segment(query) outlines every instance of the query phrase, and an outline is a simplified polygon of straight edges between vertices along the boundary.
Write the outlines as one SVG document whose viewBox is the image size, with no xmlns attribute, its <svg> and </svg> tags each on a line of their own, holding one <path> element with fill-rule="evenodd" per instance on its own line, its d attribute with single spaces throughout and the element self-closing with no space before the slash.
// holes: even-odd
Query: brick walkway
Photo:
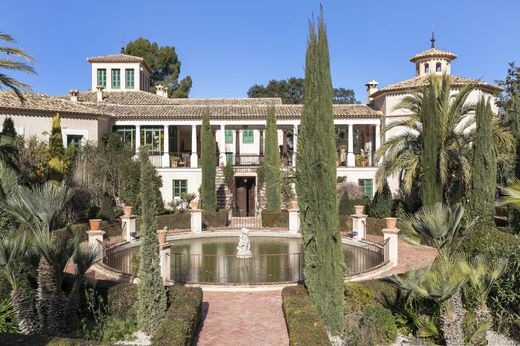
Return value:
<svg viewBox="0 0 520 346">
<path fill-rule="evenodd" d="M 203 324 L 198 336 L 197 345 L 226 346 L 230 345 L 235 346 L 258 346 L 285 345 L 289 344 L 285 322 L 281 306 L 281 290 L 274 291 L 254 292 L 226 292 L 204 291 Z"/>
</svg>

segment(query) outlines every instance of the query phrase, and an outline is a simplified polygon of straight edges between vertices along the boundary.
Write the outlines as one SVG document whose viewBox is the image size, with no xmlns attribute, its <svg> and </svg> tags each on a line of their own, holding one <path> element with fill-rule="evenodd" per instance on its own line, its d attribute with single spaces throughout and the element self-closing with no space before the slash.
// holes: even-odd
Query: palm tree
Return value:
<svg viewBox="0 0 520 346">
<path fill-rule="evenodd" d="M 9 56 L 13 56 L 19 58 L 19 60 L 14 60 L 10 58 L 4 59 L 0 59 L 0 69 L 26 72 L 27 73 L 36 73 L 31 65 L 35 61 L 32 57 L 19 48 L 7 47 L 0 47 L 0 53 L 5 53 Z M 21 82 L 3 73 L 0 73 L 0 89 L 6 88 L 12 90 L 22 102 L 26 101 L 21 91 L 30 91 L 30 88 L 28 84 Z M 16 42 L 12 36 L 0 32 L 0 41 L 4 41 L 10 43 L 14 43 Z"/>
<path fill-rule="evenodd" d="M 397 105 L 395 109 L 406 109 L 412 113 L 407 119 L 393 122 L 386 127 L 385 133 L 399 127 L 405 130 L 387 140 L 379 149 L 377 153 L 377 159 L 384 157 L 376 175 L 378 189 L 382 188 L 386 180 L 393 175 L 397 175 L 405 193 L 410 193 L 414 185 L 421 180 L 423 172 L 421 159 L 422 153 L 423 122 L 427 101 L 424 95 L 432 95 L 437 102 L 433 112 L 439 119 L 438 135 L 440 139 L 440 146 L 438 162 L 438 167 L 440 179 L 444 187 L 444 202 L 452 203 L 461 201 L 468 190 L 471 179 L 471 171 L 472 143 L 475 135 L 474 126 L 474 118 L 467 115 L 475 108 L 475 104 L 467 100 L 469 95 L 475 88 L 477 84 L 470 84 L 464 87 L 457 93 L 453 94 L 450 85 L 449 76 L 438 77 L 432 75 L 427 86 L 420 91 L 404 98 L 402 102 Z M 511 153 L 514 149 L 514 141 L 510 132 L 495 121 L 494 126 L 495 148 L 498 154 L 497 161 L 501 163 L 511 158 Z"/>
</svg>

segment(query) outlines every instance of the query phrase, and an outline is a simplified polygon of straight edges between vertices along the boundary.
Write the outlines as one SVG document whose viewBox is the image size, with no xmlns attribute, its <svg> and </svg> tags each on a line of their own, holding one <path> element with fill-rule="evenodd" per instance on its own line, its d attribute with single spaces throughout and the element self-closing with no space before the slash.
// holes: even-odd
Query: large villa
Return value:
<svg viewBox="0 0 520 346">
<path fill-rule="evenodd" d="M 257 169 L 263 160 L 266 119 L 268 109 L 273 106 L 276 111 L 279 144 L 282 167 L 297 166 L 296 154 L 302 106 L 283 104 L 280 98 L 169 98 L 167 90 L 160 85 L 154 94 L 150 93 L 150 78 L 152 71 L 142 58 L 123 54 L 91 57 L 87 59 L 91 66 L 91 89 L 87 91 L 70 90 L 70 95 L 59 97 L 42 94 L 27 94 L 23 105 L 12 92 L 0 91 L 0 122 L 6 117 L 12 117 L 18 134 L 46 139 L 50 131 L 51 117 L 59 112 L 62 118 L 63 141 L 65 146 L 97 141 L 110 130 L 120 133 L 125 142 L 137 151 L 145 144 L 150 151 L 150 159 L 163 179 L 162 196 L 166 202 L 176 199 L 184 192 L 197 193 L 201 183 L 200 154 L 200 131 L 203 113 L 208 109 L 217 145 L 219 166 L 234 164 L 237 198 L 233 198 L 224 183 L 222 172 L 217 177 L 217 185 L 219 206 L 235 209 L 248 216 L 255 216 L 265 203 L 265 191 L 257 191 Z M 345 145 L 338 148 L 337 175 L 363 186 L 366 195 L 371 198 L 374 193 L 374 181 L 377 168 L 375 154 L 383 141 L 396 133 L 398 128 L 383 134 L 383 130 L 389 123 L 407 116 L 407 110 L 395 108 L 403 98 L 426 84 L 429 74 L 449 74 L 453 91 L 470 83 L 477 83 L 477 87 L 468 98 L 468 102 L 475 102 L 481 94 L 494 95 L 502 89 L 484 82 L 452 74 L 452 61 L 458 57 L 453 53 L 435 48 L 434 41 L 431 48 L 412 57 L 415 75 L 411 78 L 379 88 L 376 80 L 366 83 L 367 103 L 334 105 L 334 124 L 345 140 Z M 397 179 L 389 182 L 393 192 L 398 189 Z M 230 205 L 234 199 L 239 205 Z"/>
</svg>

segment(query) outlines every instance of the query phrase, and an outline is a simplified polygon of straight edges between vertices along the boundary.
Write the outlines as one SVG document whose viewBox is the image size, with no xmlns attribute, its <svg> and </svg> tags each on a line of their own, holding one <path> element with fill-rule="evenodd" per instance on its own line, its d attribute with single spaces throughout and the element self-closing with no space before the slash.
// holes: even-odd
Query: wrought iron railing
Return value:
<svg viewBox="0 0 520 346">
<path fill-rule="evenodd" d="M 345 260 L 347 269 L 346 276 L 352 276 L 366 272 L 384 264 L 387 260 L 384 255 L 388 253 L 388 240 L 386 240 L 383 246 L 366 242 L 361 245 L 353 245 L 349 247 L 349 251 L 345 252 Z"/>
<path fill-rule="evenodd" d="M 223 284 L 264 284 L 298 282 L 303 280 L 303 257 L 301 253 L 281 254 L 272 254 L 254 255 L 250 258 L 237 258 L 236 255 L 216 255 L 175 253 L 171 255 L 172 259 L 172 277 L 175 282 L 186 283 Z"/>
<path fill-rule="evenodd" d="M 264 156 L 259 154 L 235 154 L 234 157 L 234 165 L 237 166 L 257 166 L 261 164 L 262 164 Z"/>
</svg>

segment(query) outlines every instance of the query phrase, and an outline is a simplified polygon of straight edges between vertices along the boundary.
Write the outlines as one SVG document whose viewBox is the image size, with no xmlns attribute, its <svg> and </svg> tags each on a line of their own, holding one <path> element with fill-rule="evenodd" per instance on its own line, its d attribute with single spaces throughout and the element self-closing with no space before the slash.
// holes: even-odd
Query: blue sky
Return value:
<svg viewBox="0 0 520 346">
<path fill-rule="evenodd" d="M 245 97 L 249 87 L 255 83 L 266 83 L 270 80 L 303 75 L 305 49 L 308 30 L 308 17 L 319 12 L 319 1 L 302 0 L 236 1 L 118 1 L 11 1 L 3 3 L 0 30 L 15 36 L 18 45 L 36 58 L 37 76 L 18 76 L 33 87 L 34 91 L 58 95 L 66 93 L 72 88 L 83 90 L 90 88 L 90 67 L 85 58 L 91 56 L 118 53 L 123 44 L 140 36 L 156 41 L 161 45 L 174 45 L 182 62 L 181 77 L 190 74 L 194 82 L 190 97 Z M 365 101 L 364 83 L 372 79 L 378 80 L 381 86 L 412 77 L 414 73 L 414 65 L 407 60 L 414 54 L 429 48 L 431 31 L 435 30 L 438 48 L 449 50 L 459 55 L 452 67 L 452 72 L 461 76 L 481 78 L 489 82 L 504 78 L 509 60 L 520 62 L 520 26 L 518 20 L 520 1 L 442 0 L 424 2 L 415 0 L 323 1 L 330 46 L 332 79 L 335 85 L 354 89 L 359 100 Z"/>
</svg>

